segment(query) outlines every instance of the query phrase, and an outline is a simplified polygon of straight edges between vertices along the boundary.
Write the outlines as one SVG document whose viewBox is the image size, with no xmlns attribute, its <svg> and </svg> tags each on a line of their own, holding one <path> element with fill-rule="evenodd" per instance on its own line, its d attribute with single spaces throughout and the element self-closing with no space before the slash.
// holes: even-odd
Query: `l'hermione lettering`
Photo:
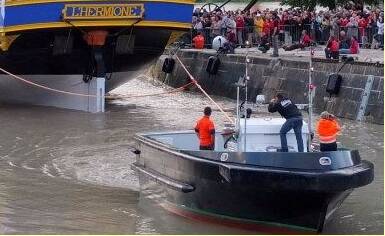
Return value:
<svg viewBox="0 0 385 236">
<path fill-rule="evenodd" d="M 108 18 L 139 18 L 143 16 L 144 8 L 143 4 L 111 4 L 107 5 L 101 4 L 78 4 L 80 5 L 72 4 L 66 4 L 63 13 L 65 19 L 78 19 L 101 18 L 105 19 Z"/>
</svg>

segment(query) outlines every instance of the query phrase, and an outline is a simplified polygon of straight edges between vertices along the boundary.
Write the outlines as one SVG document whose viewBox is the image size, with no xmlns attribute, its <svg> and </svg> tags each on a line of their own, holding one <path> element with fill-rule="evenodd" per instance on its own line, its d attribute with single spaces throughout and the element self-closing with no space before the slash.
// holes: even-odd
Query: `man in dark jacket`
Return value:
<svg viewBox="0 0 385 236">
<path fill-rule="evenodd" d="M 268 111 L 272 113 L 277 112 L 287 120 L 282 126 L 280 131 L 281 147 L 281 152 L 288 152 L 287 140 L 286 135 L 291 129 L 293 129 L 296 137 L 299 152 L 303 152 L 304 150 L 302 135 L 302 127 L 303 123 L 302 118 L 302 114 L 294 103 L 289 99 L 283 96 L 282 94 L 278 93 L 270 102 L 268 107 Z"/>
</svg>

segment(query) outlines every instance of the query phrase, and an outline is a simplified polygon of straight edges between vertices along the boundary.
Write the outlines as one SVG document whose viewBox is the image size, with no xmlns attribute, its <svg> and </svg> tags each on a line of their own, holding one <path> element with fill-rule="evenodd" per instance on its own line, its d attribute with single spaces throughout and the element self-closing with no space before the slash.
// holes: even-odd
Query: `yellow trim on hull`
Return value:
<svg viewBox="0 0 385 236">
<path fill-rule="evenodd" d="M 108 27 L 113 26 L 111 27 L 118 26 L 130 26 L 136 23 L 135 26 L 152 27 L 174 28 L 183 29 L 187 30 L 191 28 L 191 23 L 170 22 L 156 21 L 141 21 L 136 24 L 137 20 L 115 20 L 113 21 L 71 21 L 71 24 L 63 22 L 41 23 L 30 24 L 11 26 L 5 27 L 0 29 L 0 33 L 7 33 L 17 31 L 21 31 L 47 28 L 45 29 L 54 28 L 64 28 L 76 26 L 81 27 L 94 27 L 101 26 Z"/>
<path fill-rule="evenodd" d="M 81 3 L 94 2 L 110 2 L 112 1 L 102 0 L 60 0 L 62 1 L 54 0 L 6 0 L 5 7 L 9 6 L 30 5 L 36 4 L 53 3 L 64 3 L 77 2 Z M 196 0 L 131 0 L 127 1 L 123 1 L 128 3 L 145 2 L 160 2 L 171 3 L 190 4 L 194 4 Z"/>
</svg>

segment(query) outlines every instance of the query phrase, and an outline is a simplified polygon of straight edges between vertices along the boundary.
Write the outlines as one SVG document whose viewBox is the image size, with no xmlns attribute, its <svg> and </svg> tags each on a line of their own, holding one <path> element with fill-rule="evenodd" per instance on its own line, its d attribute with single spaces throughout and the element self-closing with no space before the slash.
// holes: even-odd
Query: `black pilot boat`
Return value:
<svg viewBox="0 0 385 236">
<path fill-rule="evenodd" d="M 224 149 L 224 143 L 229 139 L 222 133 L 217 133 L 215 151 L 199 151 L 198 140 L 193 131 L 138 134 L 135 138 L 137 142 L 136 161 L 132 167 L 138 171 L 142 193 L 172 212 L 188 217 L 261 231 L 287 234 L 300 232 L 311 233 L 321 232 L 326 221 L 330 219 L 333 213 L 354 189 L 371 183 L 373 179 L 373 164 L 361 159 L 358 150 L 341 149 L 330 152 L 297 152 L 294 131 L 288 133 L 289 153 L 277 152 L 279 144 L 279 129 L 284 121 L 280 118 L 249 118 L 247 122 L 247 140 L 241 132 L 238 143 L 228 144 Z M 304 123 L 303 132 L 304 143 L 307 143 L 307 127 Z"/>
</svg>

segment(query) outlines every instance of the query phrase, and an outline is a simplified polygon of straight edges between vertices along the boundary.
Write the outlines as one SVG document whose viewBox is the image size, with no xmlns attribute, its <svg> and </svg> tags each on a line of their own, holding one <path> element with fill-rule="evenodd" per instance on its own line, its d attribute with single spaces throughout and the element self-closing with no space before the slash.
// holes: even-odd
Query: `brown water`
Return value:
<svg viewBox="0 0 385 236">
<path fill-rule="evenodd" d="M 91 114 L 82 112 L 42 107 L 0 105 L 0 234 L 257 234 L 258 232 L 248 231 L 189 220 L 167 212 L 139 194 L 137 177 L 130 167 L 134 157 L 129 150 L 133 144 L 132 135 L 137 132 L 186 129 L 190 129 L 201 114 L 202 108 L 210 103 L 200 94 L 187 93 L 122 100 L 109 102 L 104 114 Z M 375 181 L 368 186 L 355 190 L 335 214 L 333 220 L 325 227 L 325 234 L 383 234 L 383 155 L 383 126 L 342 120 L 343 134 L 339 140 L 347 146 L 359 149 L 361 156 L 375 164 Z M 170 89 L 146 80 L 134 80 L 113 92 L 119 94 L 137 94 L 162 92 Z M 222 106 L 229 109 L 234 107 L 234 101 L 216 97 Z M 217 126 L 221 126 L 225 120 L 218 111 L 214 111 L 213 116 Z"/>
</svg>

